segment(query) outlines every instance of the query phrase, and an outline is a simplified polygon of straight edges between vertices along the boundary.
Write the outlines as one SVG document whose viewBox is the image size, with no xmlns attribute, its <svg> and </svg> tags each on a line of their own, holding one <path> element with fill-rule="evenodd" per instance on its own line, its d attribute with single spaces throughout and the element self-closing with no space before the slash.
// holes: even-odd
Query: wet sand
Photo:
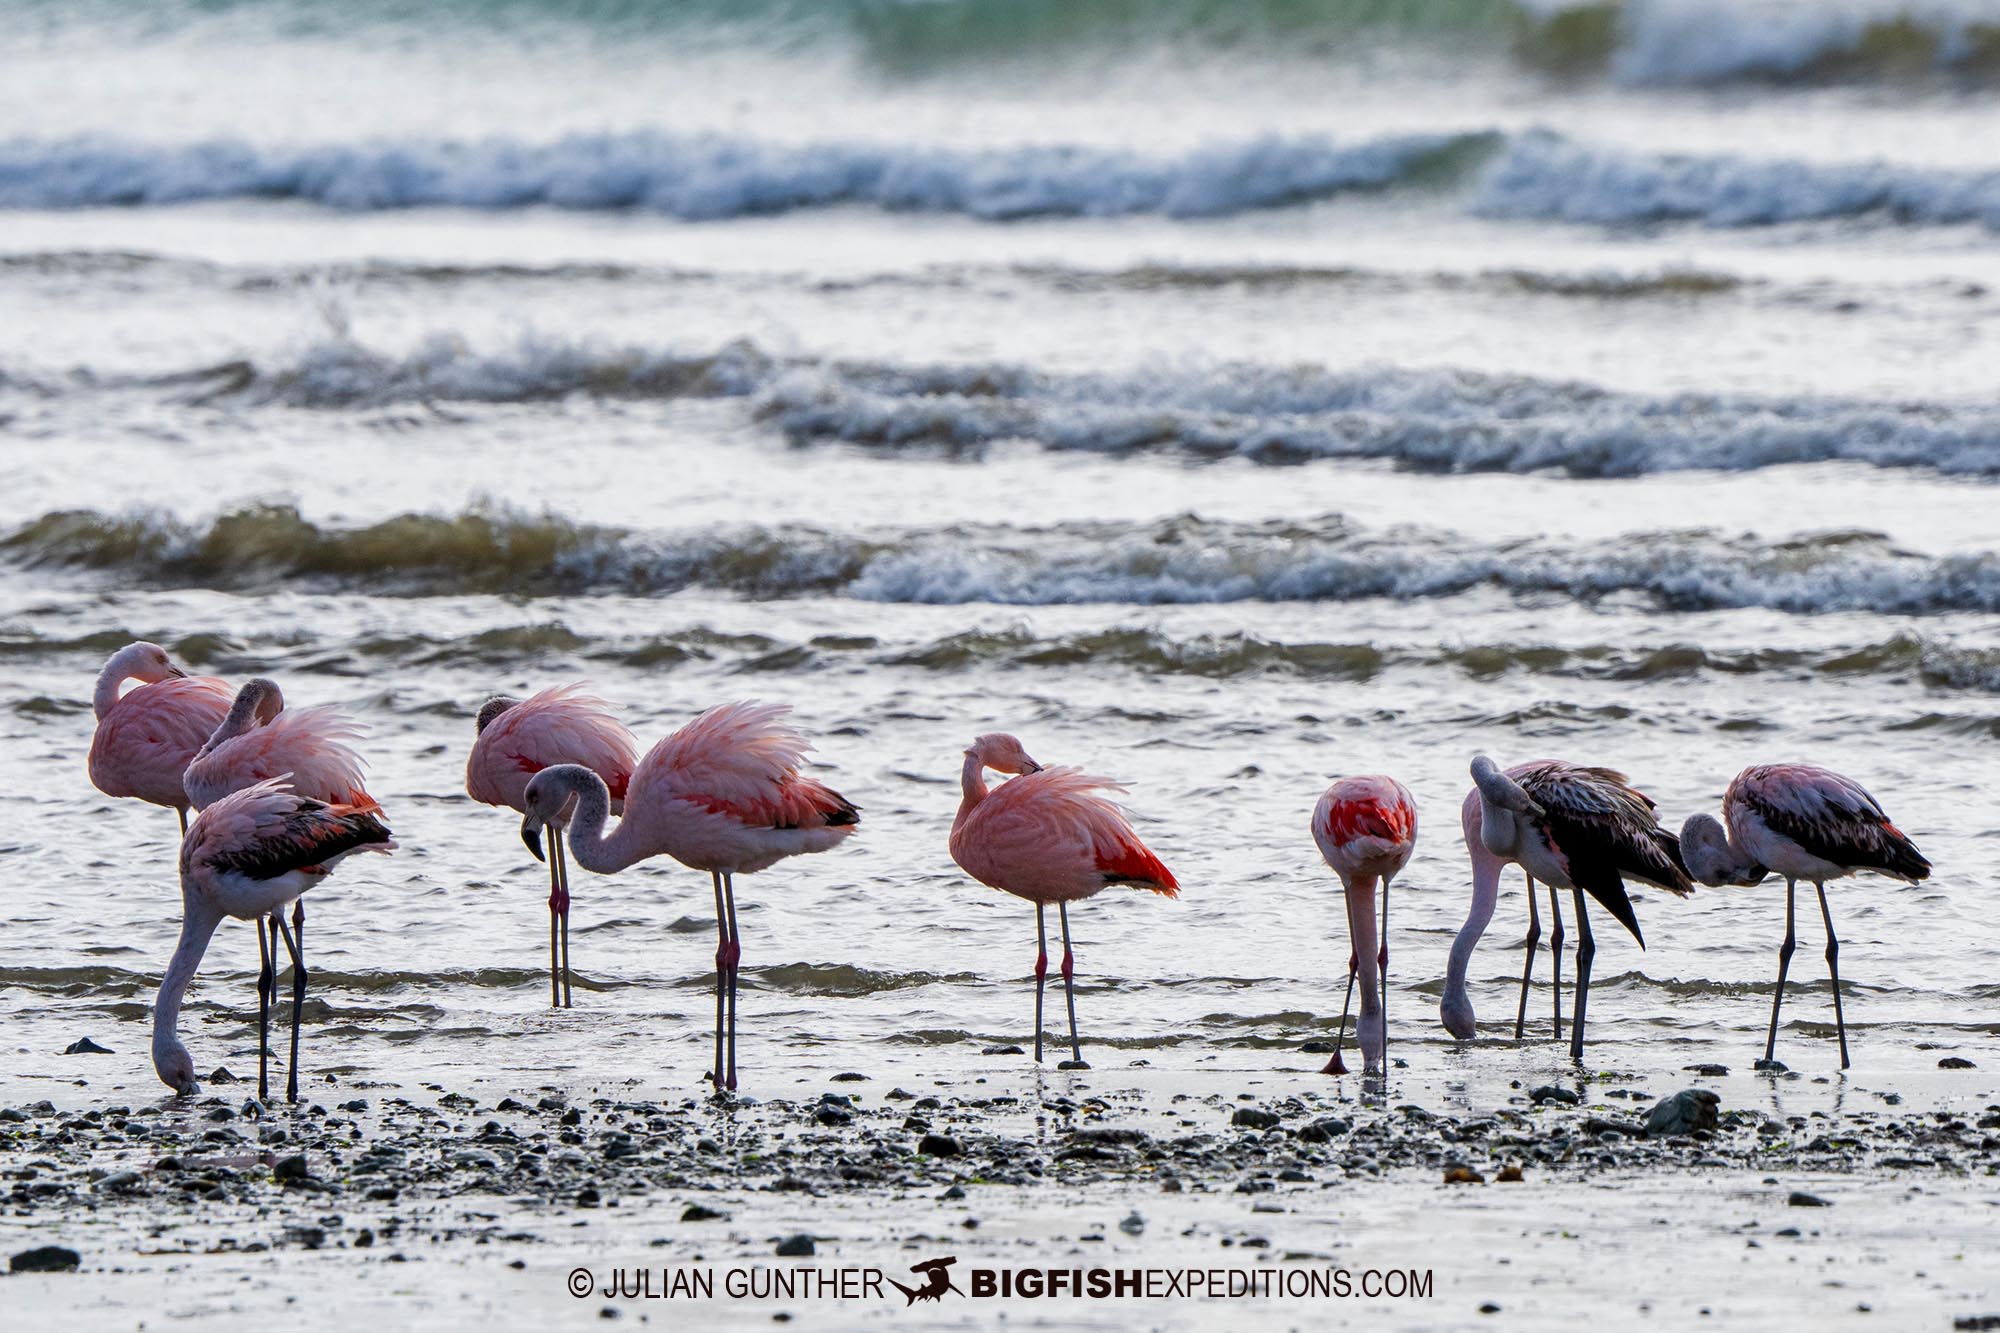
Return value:
<svg viewBox="0 0 2000 1333">
<path fill-rule="evenodd" d="M 0 1110 L 1 1252 L 56 1244 L 79 1252 L 79 1272 L 11 1275 L 0 1290 L 26 1326 L 127 1328 L 185 1322 L 205 1328 L 553 1326 L 697 1319 L 705 1326 L 862 1327 L 894 1317 L 953 1326 L 1021 1318 L 1049 1327 L 1230 1327 L 1255 1317 L 1303 1328 L 1342 1318 L 1386 1328 L 1583 1327 L 1612 1319 L 1687 1328 L 1712 1315 L 1724 1327 L 1934 1327 L 2000 1313 L 2000 1100 L 1982 1070 L 1950 1070 L 1896 1091 L 1865 1075 L 1615 1072 L 1548 1082 L 1508 1079 L 1509 1066 L 1547 1064 L 1491 1043 L 1456 1067 L 1417 1047 L 1383 1092 L 1316 1075 L 1320 1054 L 1239 1051 L 1157 1069 L 1107 1048 L 1093 1071 L 1036 1073 L 1026 1056 L 1000 1052 L 944 1062 L 892 1052 L 872 1066 L 750 1071 L 755 1093 L 727 1106 L 651 1078 L 542 1086 L 506 1073 L 406 1088 L 316 1073 L 299 1107 L 257 1105 L 253 1078 L 176 1101 L 133 1078 L 21 1079 L 45 1093 Z M 1223 1270 L 1200 1281 L 1283 1284 L 1269 1272 L 1338 1274 L 1353 1294 L 1207 1299 L 971 1299 L 974 1268 Z M 805 1268 L 847 1270 L 856 1299 L 729 1297 L 726 1288 Z M 1657 1101 L 1686 1087 L 1715 1091 L 1715 1128 L 1649 1138 L 1644 1127 Z M 910 1266 L 947 1254 L 960 1291 L 918 1307 L 860 1270 L 921 1287 Z M 666 1298 L 700 1271 L 718 1284 L 711 1299 Z M 1400 1297 L 1360 1292 L 1383 1283 L 1412 1289 Z M 811 1256 L 778 1256 L 805 1236 Z"/>
</svg>

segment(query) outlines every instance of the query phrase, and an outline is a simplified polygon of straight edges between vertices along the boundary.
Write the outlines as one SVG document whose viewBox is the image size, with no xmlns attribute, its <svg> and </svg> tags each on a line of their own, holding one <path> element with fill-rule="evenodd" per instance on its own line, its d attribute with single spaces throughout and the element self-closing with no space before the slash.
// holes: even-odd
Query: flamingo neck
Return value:
<svg viewBox="0 0 2000 1333">
<path fill-rule="evenodd" d="M 204 744 L 191 762 L 197 762 L 210 756 L 222 745 L 250 730 L 261 721 L 258 715 L 258 701 L 244 692 L 239 694 L 225 718 Z"/>
<path fill-rule="evenodd" d="M 1379 987 L 1378 954 L 1379 943 L 1376 918 L 1376 876 L 1363 874 L 1355 876 L 1345 889 L 1351 946 L 1362 997 L 1361 1019 L 1356 1026 L 1356 1036 L 1364 1055 L 1364 1071 L 1380 1071 L 1385 1047 Z"/>
<path fill-rule="evenodd" d="M 585 769 L 569 776 L 567 784 L 575 798 L 566 841 L 570 852 L 578 864 L 594 872 L 604 874 L 616 873 L 645 858 L 647 851 L 639 842 L 640 827 L 629 814 L 620 818 L 617 827 L 607 836 L 604 831 L 610 812 L 609 792 L 603 780 L 594 773 Z"/>
<path fill-rule="evenodd" d="M 134 676 L 133 665 L 136 658 L 130 647 L 113 655 L 98 675 L 93 700 L 95 717 L 101 722 L 119 700 L 122 685 Z"/>
<path fill-rule="evenodd" d="M 969 752 L 965 758 L 961 776 L 962 798 L 957 820 L 961 822 L 987 797 L 988 789 L 984 776 L 984 763 L 977 753 Z"/>
<path fill-rule="evenodd" d="M 164 976 L 156 999 L 152 1045 L 153 1064 L 162 1081 L 182 1092 L 188 1090 L 184 1083 L 192 1083 L 193 1058 L 178 1036 L 178 1019 L 184 995 L 195 975 L 221 919 L 219 911 L 191 898 L 187 903 L 179 941 Z M 176 1077 L 176 1069 L 186 1078 Z"/>
<path fill-rule="evenodd" d="M 1440 1013 L 1448 1030 L 1462 1039 L 1470 1038 L 1475 1032 L 1475 1016 L 1467 991 L 1467 975 L 1471 957 L 1495 910 L 1501 872 L 1505 863 L 1487 851 L 1483 845 L 1469 843 L 1473 874 L 1473 895 L 1467 919 L 1455 937 L 1450 953 Z"/>
</svg>

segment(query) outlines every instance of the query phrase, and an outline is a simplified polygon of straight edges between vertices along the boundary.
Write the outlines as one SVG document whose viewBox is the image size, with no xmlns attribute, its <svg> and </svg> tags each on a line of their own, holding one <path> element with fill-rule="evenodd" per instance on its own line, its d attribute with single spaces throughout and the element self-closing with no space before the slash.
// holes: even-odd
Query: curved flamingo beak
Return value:
<svg viewBox="0 0 2000 1333">
<path fill-rule="evenodd" d="M 176 666 L 170 664 L 167 669 L 167 675 L 171 678 L 186 678 L 188 673 Z"/>
<path fill-rule="evenodd" d="M 541 823 L 524 819 L 521 829 L 521 836 L 524 843 L 538 861 L 546 861 L 541 838 Z"/>
</svg>

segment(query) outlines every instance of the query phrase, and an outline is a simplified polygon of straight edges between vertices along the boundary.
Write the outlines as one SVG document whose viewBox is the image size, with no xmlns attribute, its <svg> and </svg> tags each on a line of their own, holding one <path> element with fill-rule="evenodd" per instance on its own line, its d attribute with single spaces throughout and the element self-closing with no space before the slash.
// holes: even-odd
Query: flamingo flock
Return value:
<svg viewBox="0 0 2000 1333">
<path fill-rule="evenodd" d="M 114 654 L 97 679 L 88 775 L 104 794 L 175 808 L 181 819 L 182 931 L 155 1003 L 153 1057 L 160 1080 L 180 1094 L 196 1090 L 195 1064 L 178 1031 L 179 1007 L 217 929 L 227 917 L 256 923 L 259 941 L 259 1098 L 268 1098 L 269 1026 L 281 942 L 291 964 L 292 998 L 287 1097 L 296 1102 L 305 985 L 303 896 L 353 853 L 395 850 L 380 804 L 367 792 L 354 722 L 327 706 L 287 711 L 278 685 L 258 677 L 234 690 L 217 678 L 188 676 L 157 644 L 135 643 Z M 572 1007 L 569 861 L 604 876 L 661 856 L 710 875 L 716 917 L 714 1057 L 707 1076 L 720 1096 L 735 1089 L 740 942 L 734 878 L 839 846 L 860 829 L 860 807 L 802 770 L 813 747 L 783 705 L 743 701 L 710 708 L 639 756 L 634 738 L 608 704 L 570 683 L 518 699 L 497 695 L 478 709 L 465 780 L 471 799 L 518 812 L 522 842 L 549 868 L 550 1007 Z M 1729 785 L 1722 816 L 1691 815 L 1678 835 L 1661 826 L 1654 801 L 1613 770 L 1547 759 L 1506 767 L 1475 756 L 1460 815 L 1471 875 L 1471 908 L 1450 949 L 1439 1012 L 1444 1028 L 1461 1041 L 1478 1035 L 1466 984 L 1472 954 L 1492 918 L 1507 865 L 1523 871 L 1530 920 L 1514 1037 L 1522 1040 L 1540 926 L 1536 882 L 1549 886 L 1555 1039 L 1562 1039 L 1560 891 L 1571 894 L 1577 937 L 1569 1055 L 1582 1062 L 1595 942 L 1586 901 L 1605 909 L 1645 948 L 1628 879 L 1683 897 L 1701 886 L 1752 886 L 1774 873 L 1786 879 L 1786 921 L 1763 1064 L 1771 1063 L 1792 952 L 1797 882 L 1815 885 L 1823 919 L 1842 1069 L 1850 1063 L 1827 882 L 1867 870 L 1915 884 L 1932 866 L 1861 785 L 1823 768 L 1797 764 L 1751 766 Z M 1086 1070 L 1077 1021 L 1069 906 L 1120 884 L 1176 899 L 1181 886 L 1111 797 L 1127 788 L 1074 767 L 1039 765 L 1014 735 L 980 735 L 965 749 L 949 855 L 971 878 L 1036 906 L 1035 1060 L 1043 1060 L 1048 905 L 1057 906 L 1070 1054 L 1058 1068 Z M 1354 1031 L 1366 1078 L 1386 1074 L 1389 888 L 1412 858 L 1418 830 L 1416 800 L 1394 777 L 1343 776 L 1326 789 L 1310 816 L 1312 838 L 1343 888 L 1350 946 L 1347 998 L 1327 1075 L 1346 1074 L 1341 1051 L 1357 982 L 1362 1000 Z"/>
</svg>

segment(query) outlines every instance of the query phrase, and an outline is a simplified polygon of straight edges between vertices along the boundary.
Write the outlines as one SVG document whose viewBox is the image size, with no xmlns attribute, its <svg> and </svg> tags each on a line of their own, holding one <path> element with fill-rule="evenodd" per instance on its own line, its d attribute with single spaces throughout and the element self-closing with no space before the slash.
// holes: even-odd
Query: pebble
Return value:
<svg viewBox="0 0 2000 1333">
<path fill-rule="evenodd" d="M 1579 1104 L 1580 1098 L 1577 1093 L 1569 1089 L 1550 1085 L 1534 1088 L 1530 1094 L 1530 1099 L 1537 1104 L 1544 1104 L 1552 1102 L 1573 1106 Z"/>
<path fill-rule="evenodd" d="M 1135 1210 L 1125 1217 L 1118 1225 L 1120 1230 L 1128 1235 L 1137 1236 L 1143 1233 L 1146 1224 L 1142 1216 Z"/>
<path fill-rule="evenodd" d="M 815 1241 L 811 1236 L 801 1233 L 785 1239 L 776 1246 L 775 1252 L 778 1257 L 806 1257 L 815 1255 L 816 1251 Z"/>
<path fill-rule="evenodd" d="M 1256 1129 L 1267 1129 L 1277 1127 L 1281 1122 L 1281 1117 L 1275 1113 L 1255 1108 L 1243 1107 L 1236 1110 L 1232 1117 L 1231 1125 Z"/>
<path fill-rule="evenodd" d="M 63 1247 L 50 1245 L 19 1252 L 13 1255 L 10 1262 L 10 1271 L 15 1273 L 72 1271 L 78 1268 L 80 1261 L 79 1252 Z"/>
<path fill-rule="evenodd" d="M 726 1219 L 727 1214 L 699 1203 L 692 1203 L 685 1208 L 681 1216 L 682 1222 L 695 1222 Z"/>
<path fill-rule="evenodd" d="M 1787 1204 L 1793 1207 L 1824 1207 L 1831 1206 L 1830 1201 L 1810 1193 L 1802 1191 L 1792 1191 L 1788 1197 Z"/>
<path fill-rule="evenodd" d="M 102 1046 L 87 1036 L 74 1042 L 63 1050 L 64 1055 L 89 1054 L 109 1054 L 113 1053 L 110 1049 Z"/>
<path fill-rule="evenodd" d="M 1939 1059 L 1938 1067 L 1942 1069 L 1971 1069 L 1977 1067 L 1973 1061 L 1960 1056 L 1950 1056 Z"/>
<path fill-rule="evenodd" d="M 305 1180 L 310 1174 L 306 1157 L 302 1153 L 279 1159 L 272 1168 L 274 1178 L 280 1181 Z"/>
<path fill-rule="evenodd" d="M 947 1135 L 935 1133 L 927 1133 L 919 1140 L 918 1149 L 919 1154 L 942 1157 L 955 1157 L 961 1155 L 963 1149 L 957 1140 Z"/>
<path fill-rule="evenodd" d="M 1700 1130 L 1713 1130 L 1718 1126 L 1719 1095 L 1705 1089 L 1687 1089 L 1664 1098 L 1654 1106 L 1649 1114 L 1644 1129 L 1649 1137 L 1658 1138 L 1690 1135 Z"/>
</svg>

